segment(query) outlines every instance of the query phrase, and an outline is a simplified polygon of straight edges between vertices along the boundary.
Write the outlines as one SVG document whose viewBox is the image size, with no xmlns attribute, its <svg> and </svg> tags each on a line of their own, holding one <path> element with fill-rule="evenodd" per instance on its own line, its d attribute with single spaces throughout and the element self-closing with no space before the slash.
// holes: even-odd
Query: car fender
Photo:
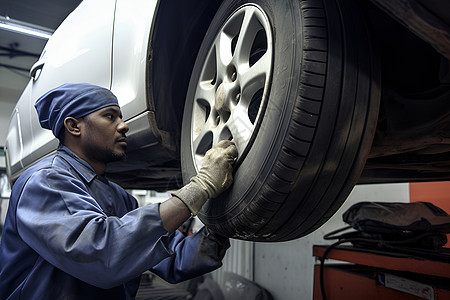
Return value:
<svg viewBox="0 0 450 300">
<path fill-rule="evenodd" d="M 154 111 L 154 106 L 152 102 L 147 99 L 146 89 L 147 87 L 146 73 L 149 57 L 149 40 L 151 35 L 152 25 L 158 2 L 157 0 L 148 1 L 138 0 L 117 0 L 114 24 L 113 42 L 112 61 L 112 80 L 111 91 L 118 97 L 125 120 L 127 120 L 138 115 L 147 110 Z"/>
</svg>

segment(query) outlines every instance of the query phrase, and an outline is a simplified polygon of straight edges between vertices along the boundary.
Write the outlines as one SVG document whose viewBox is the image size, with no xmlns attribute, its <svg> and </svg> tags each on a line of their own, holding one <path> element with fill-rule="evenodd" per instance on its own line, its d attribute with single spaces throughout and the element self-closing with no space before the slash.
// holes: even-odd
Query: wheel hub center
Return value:
<svg viewBox="0 0 450 300">
<path fill-rule="evenodd" d="M 216 110 L 220 113 L 223 112 L 230 112 L 230 110 L 227 99 L 229 99 L 231 88 L 231 87 L 230 83 L 222 82 L 219 86 L 216 92 L 215 99 L 215 106 Z"/>
</svg>

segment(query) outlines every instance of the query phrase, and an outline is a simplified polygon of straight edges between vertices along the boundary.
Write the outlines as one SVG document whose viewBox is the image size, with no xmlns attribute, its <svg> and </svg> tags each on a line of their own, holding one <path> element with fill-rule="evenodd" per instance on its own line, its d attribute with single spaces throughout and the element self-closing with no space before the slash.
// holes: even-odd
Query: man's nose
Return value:
<svg viewBox="0 0 450 300">
<path fill-rule="evenodd" d="M 125 133 L 129 131 L 129 127 L 128 126 L 122 119 L 118 127 L 118 131 L 121 133 Z"/>
</svg>

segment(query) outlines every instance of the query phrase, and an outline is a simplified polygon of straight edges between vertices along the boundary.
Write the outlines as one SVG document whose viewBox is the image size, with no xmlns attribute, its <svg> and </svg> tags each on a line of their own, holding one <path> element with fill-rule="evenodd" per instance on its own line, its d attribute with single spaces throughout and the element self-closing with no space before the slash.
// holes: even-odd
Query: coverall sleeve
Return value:
<svg viewBox="0 0 450 300">
<path fill-rule="evenodd" d="M 24 187 L 17 206 L 17 229 L 22 239 L 44 259 L 63 271 L 92 285 L 105 289 L 117 286 L 138 276 L 173 254 L 170 248 L 171 240 L 167 231 L 163 226 L 159 213 L 159 208 L 157 204 L 135 209 L 121 217 L 107 217 L 97 203 L 87 192 L 84 184 L 64 170 L 43 169 L 32 175 Z"/>
<path fill-rule="evenodd" d="M 174 283 L 190 279 L 214 270 L 222 266 L 222 260 L 226 251 L 230 246 L 229 239 L 225 237 L 215 234 L 210 231 L 204 226 L 200 231 L 192 235 L 186 237 L 177 230 L 171 237 L 169 248 L 174 253 L 150 270 L 169 282 Z"/>
</svg>

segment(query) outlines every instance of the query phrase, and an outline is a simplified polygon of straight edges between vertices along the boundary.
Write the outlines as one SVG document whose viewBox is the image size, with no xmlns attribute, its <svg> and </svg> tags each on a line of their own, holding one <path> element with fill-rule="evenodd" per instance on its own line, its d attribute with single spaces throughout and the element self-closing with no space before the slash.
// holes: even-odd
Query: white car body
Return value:
<svg viewBox="0 0 450 300">
<path fill-rule="evenodd" d="M 148 41 L 156 8 L 157 1 L 127 0 L 85 0 L 79 6 L 61 25 L 49 40 L 39 60 L 32 68 L 31 73 L 33 77 L 28 84 L 12 114 L 6 145 L 10 168 L 8 172 L 15 179 L 20 175 L 20 171 L 32 164 L 38 159 L 50 154 L 56 149 L 58 142 L 51 132 L 40 127 L 34 104 L 37 98 L 49 90 L 67 82 L 88 82 L 111 89 L 118 98 L 124 118 L 130 128 L 129 134 L 131 139 L 135 133 L 149 130 L 151 125 L 149 116 L 152 112 L 146 97 L 146 64 L 149 46 Z M 156 143 L 156 140 L 148 139 L 148 143 Z M 142 8 L 137 11 L 135 7 Z M 89 70 L 84 68 L 90 66 Z"/>
</svg>

